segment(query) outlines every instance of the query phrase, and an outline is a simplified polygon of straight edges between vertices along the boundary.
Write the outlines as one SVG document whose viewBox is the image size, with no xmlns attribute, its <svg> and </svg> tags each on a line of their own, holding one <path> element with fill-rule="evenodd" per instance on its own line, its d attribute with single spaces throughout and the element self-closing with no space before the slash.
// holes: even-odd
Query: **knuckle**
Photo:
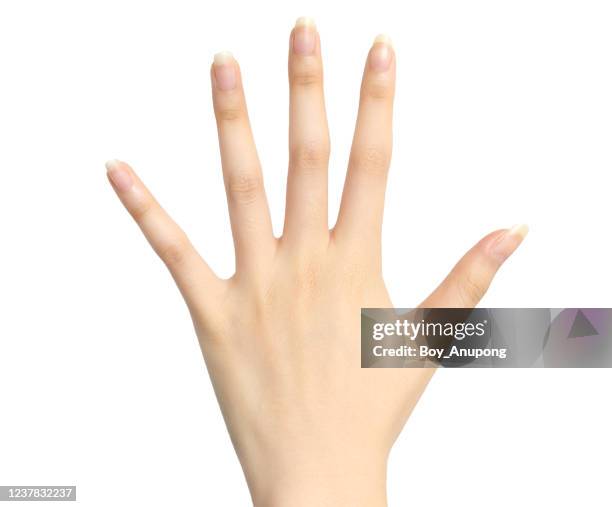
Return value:
<svg viewBox="0 0 612 507">
<path fill-rule="evenodd" d="M 488 287 L 486 283 L 469 272 L 464 276 L 462 276 L 458 282 L 458 292 L 461 303 L 466 307 L 471 307 L 478 303 L 484 296 Z"/>
<path fill-rule="evenodd" d="M 168 267 L 175 267 L 184 263 L 189 247 L 187 239 L 182 237 L 178 237 L 162 245 L 158 250 L 159 256 Z"/>
<path fill-rule="evenodd" d="M 358 169 L 368 173 L 378 174 L 386 172 L 390 162 L 390 156 L 389 151 L 380 146 L 371 145 L 356 149 L 351 156 L 351 165 L 355 166 Z"/>
<path fill-rule="evenodd" d="M 308 87 L 322 84 L 322 72 L 319 65 L 302 63 L 303 64 L 293 66 L 290 73 L 291 82 L 295 85 Z"/>
<path fill-rule="evenodd" d="M 317 262 L 304 262 L 298 267 L 296 275 L 296 282 L 299 290 L 309 293 L 316 292 L 321 282 L 321 268 Z"/>
<path fill-rule="evenodd" d="M 242 108 L 235 106 L 226 106 L 218 109 L 217 114 L 219 120 L 226 122 L 232 122 L 240 119 L 244 117 L 244 112 Z"/>
<path fill-rule="evenodd" d="M 305 169 L 326 167 L 329 159 L 329 144 L 327 141 L 317 140 L 315 141 L 310 141 L 298 144 L 292 148 L 290 157 L 292 166 Z"/>
<path fill-rule="evenodd" d="M 227 186 L 229 195 L 231 199 L 241 204 L 249 204 L 255 202 L 263 190 L 263 181 L 261 176 L 254 171 L 250 171 L 248 172 L 242 172 L 229 177 Z"/>
<path fill-rule="evenodd" d="M 228 290 L 221 293 L 214 311 L 209 311 L 206 315 L 198 314 L 198 318 L 195 319 L 194 322 L 199 339 L 204 342 L 209 346 L 217 346 L 222 347 L 228 344 L 233 334 L 231 325 L 234 321 L 232 319 L 234 307 Z"/>
<path fill-rule="evenodd" d="M 152 201 L 148 199 L 143 201 L 138 202 L 130 211 L 132 216 L 137 223 L 143 221 L 147 214 L 151 211 L 152 207 Z"/>
<path fill-rule="evenodd" d="M 312 252 L 301 251 L 295 253 L 291 258 L 288 267 L 289 276 L 285 278 L 286 282 L 284 286 L 293 295 L 292 300 L 296 300 L 305 301 L 310 300 L 320 293 L 324 280 L 325 269 L 322 256 Z"/>
<path fill-rule="evenodd" d="M 343 273 L 345 281 L 350 292 L 360 292 L 366 284 L 369 272 L 367 267 L 361 263 L 348 263 L 345 268 Z"/>
<path fill-rule="evenodd" d="M 363 88 L 363 96 L 368 99 L 381 100 L 390 99 L 393 94 L 393 88 L 391 83 L 385 81 L 377 80 L 370 80 L 365 82 Z"/>
</svg>

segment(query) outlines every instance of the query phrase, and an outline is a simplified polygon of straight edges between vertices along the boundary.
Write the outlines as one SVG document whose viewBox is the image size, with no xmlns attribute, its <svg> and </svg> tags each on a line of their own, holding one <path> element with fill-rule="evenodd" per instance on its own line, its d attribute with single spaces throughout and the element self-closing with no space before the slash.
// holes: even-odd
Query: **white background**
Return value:
<svg viewBox="0 0 612 507">
<path fill-rule="evenodd" d="M 215 51 L 231 50 L 240 61 L 276 229 L 282 226 L 287 156 L 287 103 L 286 58 L 289 32 L 297 15 L 314 15 L 321 33 L 333 151 L 330 172 L 331 218 L 334 222 L 354 123 L 362 66 L 371 41 L 378 32 L 390 33 L 397 49 L 398 67 L 394 157 L 390 176 L 384 238 L 386 280 L 396 306 L 414 306 L 434 287 L 463 252 L 488 231 L 525 221 L 532 227 L 528 239 L 500 272 L 483 306 L 611 307 L 610 185 L 612 120 L 612 7 L 606 1 L 359 1 L 89 2 L 4 0 L 0 7 L 0 484 L 77 484 L 81 506 L 248 506 L 250 499 L 215 401 L 187 312 L 176 289 L 107 184 L 103 162 L 111 157 L 129 160 L 221 276 L 232 274 L 233 260 L 210 97 L 209 66 Z M 610 372 L 582 370 L 439 371 L 412 416 L 389 461 L 390 506 L 427 505 L 610 505 Z"/>
</svg>

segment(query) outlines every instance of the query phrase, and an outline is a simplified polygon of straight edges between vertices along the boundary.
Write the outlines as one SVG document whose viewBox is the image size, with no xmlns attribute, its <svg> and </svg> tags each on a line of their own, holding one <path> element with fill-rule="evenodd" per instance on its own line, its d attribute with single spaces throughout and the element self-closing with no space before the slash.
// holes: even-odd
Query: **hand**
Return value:
<svg viewBox="0 0 612 507">
<path fill-rule="evenodd" d="M 319 34 L 311 20 L 299 19 L 291 35 L 289 57 L 290 95 L 290 153 L 285 224 L 282 238 L 274 238 L 259 163 L 250 128 L 238 64 L 230 54 L 217 54 L 211 69 L 214 107 L 217 121 L 223 171 L 236 254 L 236 274 L 226 281 L 216 277 L 191 245 L 184 232 L 167 216 L 128 164 L 114 160 L 107 164 L 109 181 L 159 256 L 166 264 L 187 302 L 225 421 L 246 476 L 255 506 L 385 506 L 386 460 L 391 447 L 433 373 L 434 369 L 360 369 L 360 307 L 392 307 L 381 273 L 381 232 L 385 189 L 392 144 L 392 118 L 396 57 L 388 37 L 377 37 L 369 53 L 364 71 L 358 117 L 339 217 L 333 230 L 328 229 L 327 169 L 330 143 L 324 102 Z M 526 232 L 524 226 L 490 233 L 469 251 L 423 305 L 427 307 L 473 307 L 481 299 L 500 265 L 518 247 Z"/>
</svg>

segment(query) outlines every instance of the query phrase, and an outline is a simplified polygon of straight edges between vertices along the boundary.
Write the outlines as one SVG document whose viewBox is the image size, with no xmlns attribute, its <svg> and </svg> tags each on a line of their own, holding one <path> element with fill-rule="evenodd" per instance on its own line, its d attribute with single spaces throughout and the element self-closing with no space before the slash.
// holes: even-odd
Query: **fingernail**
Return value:
<svg viewBox="0 0 612 507">
<path fill-rule="evenodd" d="M 216 87 L 223 91 L 228 91 L 234 89 L 236 86 L 237 80 L 235 60 L 233 56 L 230 52 L 224 51 L 214 55 L 213 69 Z"/>
<path fill-rule="evenodd" d="M 501 262 L 505 261 L 517 248 L 529 232 L 528 226 L 524 224 L 520 224 L 514 226 L 501 234 L 499 238 L 492 244 L 490 251 L 495 258 Z"/>
<path fill-rule="evenodd" d="M 304 56 L 311 55 L 315 52 L 316 46 L 316 26 L 314 20 L 308 17 L 301 17 L 296 20 L 296 22 L 293 34 L 293 43 L 292 41 L 293 52 L 298 55 Z"/>
<path fill-rule="evenodd" d="M 106 162 L 105 165 L 108 177 L 115 188 L 119 191 L 127 191 L 132 187 L 133 181 L 131 176 L 126 167 L 121 164 L 118 160 L 114 159 Z"/>
<path fill-rule="evenodd" d="M 375 38 L 370 54 L 369 60 L 372 69 L 380 72 L 388 70 L 391 64 L 393 48 L 392 42 L 389 36 L 382 34 Z"/>
</svg>

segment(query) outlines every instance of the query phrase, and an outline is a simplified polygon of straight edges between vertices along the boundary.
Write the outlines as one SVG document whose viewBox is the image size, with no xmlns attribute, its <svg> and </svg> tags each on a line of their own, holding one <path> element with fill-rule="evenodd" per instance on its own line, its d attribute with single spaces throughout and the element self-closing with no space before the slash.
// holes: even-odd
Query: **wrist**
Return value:
<svg viewBox="0 0 612 507">
<path fill-rule="evenodd" d="M 375 459 L 367 461 L 361 456 L 358 462 L 350 459 L 334 460 L 326 457 L 322 460 L 296 460 L 292 465 L 261 470 L 257 477 L 247 478 L 255 507 L 324 507 L 329 506 L 339 507 L 343 506 L 360 507 L 386 507 L 386 459 Z"/>
</svg>

